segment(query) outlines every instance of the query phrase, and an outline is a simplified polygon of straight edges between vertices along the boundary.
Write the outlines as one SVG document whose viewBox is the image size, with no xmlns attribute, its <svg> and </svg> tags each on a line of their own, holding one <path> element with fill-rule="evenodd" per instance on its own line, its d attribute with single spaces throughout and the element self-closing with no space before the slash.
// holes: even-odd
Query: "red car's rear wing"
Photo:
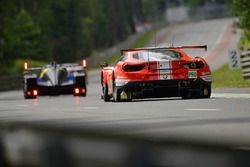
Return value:
<svg viewBox="0 0 250 167">
<path fill-rule="evenodd" d="M 147 48 L 143 48 L 127 49 L 123 49 L 122 48 L 121 53 L 125 52 L 134 51 L 141 51 L 154 50 L 169 49 L 205 49 L 203 50 L 207 51 L 207 45 L 194 45 L 192 46 L 185 46 L 169 47 L 157 47 Z"/>
</svg>

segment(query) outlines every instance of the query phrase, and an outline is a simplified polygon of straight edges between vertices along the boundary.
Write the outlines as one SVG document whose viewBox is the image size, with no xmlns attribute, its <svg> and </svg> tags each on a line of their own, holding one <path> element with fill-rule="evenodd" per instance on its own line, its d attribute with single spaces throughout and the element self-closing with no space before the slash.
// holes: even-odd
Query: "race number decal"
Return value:
<svg viewBox="0 0 250 167">
<path fill-rule="evenodd" d="M 197 78 L 197 71 L 189 71 L 188 74 L 188 78 L 193 79 L 193 78 Z"/>
<path fill-rule="evenodd" d="M 159 80 L 167 80 L 171 79 L 171 61 L 161 61 L 159 62 L 158 62 L 159 78 Z"/>
<path fill-rule="evenodd" d="M 235 50 L 231 50 L 230 52 L 229 50 L 229 61 L 230 59 L 229 64 L 231 69 L 239 69 L 240 67 L 240 57 L 239 53 Z"/>
</svg>

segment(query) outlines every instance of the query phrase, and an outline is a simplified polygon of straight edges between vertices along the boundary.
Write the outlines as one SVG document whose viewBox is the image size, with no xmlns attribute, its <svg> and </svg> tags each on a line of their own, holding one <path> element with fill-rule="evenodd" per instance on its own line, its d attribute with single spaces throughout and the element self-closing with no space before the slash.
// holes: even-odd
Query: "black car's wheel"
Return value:
<svg viewBox="0 0 250 167">
<path fill-rule="evenodd" d="M 24 91 L 23 93 L 24 99 L 29 99 L 28 95 L 27 97 L 27 92 Z"/>
<path fill-rule="evenodd" d="M 102 94 L 103 99 L 105 102 L 110 101 L 110 96 L 108 94 L 108 85 L 103 83 L 103 96 Z"/>
<path fill-rule="evenodd" d="M 119 89 L 115 87 L 114 86 L 113 97 L 114 102 L 120 102 L 121 100 L 121 89 Z"/>
</svg>

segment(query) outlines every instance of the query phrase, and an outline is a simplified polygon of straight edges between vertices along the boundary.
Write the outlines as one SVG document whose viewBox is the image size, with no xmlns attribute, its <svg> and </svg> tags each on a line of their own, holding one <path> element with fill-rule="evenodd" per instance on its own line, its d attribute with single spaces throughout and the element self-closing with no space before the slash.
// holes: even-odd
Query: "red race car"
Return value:
<svg viewBox="0 0 250 167">
<path fill-rule="evenodd" d="M 147 48 L 129 49 L 121 50 L 122 55 L 120 59 L 113 67 L 109 67 L 107 63 L 105 62 L 101 64 L 102 69 L 101 73 L 102 97 L 105 101 L 109 101 L 112 97 L 115 102 L 124 101 L 131 101 L 132 99 L 164 97 L 181 97 L 186 99 L 189 98 L 210 98 L 211 94 L 211 86 L 212 80 L 210 67 L 203 58 L 199 57 L 192 58 L 186 54 L 183 50 L 188 49 L 202 49 L 207 50 L 207 45 L 202 46 L 185 46 L 177 47 Z"/>
</svg>

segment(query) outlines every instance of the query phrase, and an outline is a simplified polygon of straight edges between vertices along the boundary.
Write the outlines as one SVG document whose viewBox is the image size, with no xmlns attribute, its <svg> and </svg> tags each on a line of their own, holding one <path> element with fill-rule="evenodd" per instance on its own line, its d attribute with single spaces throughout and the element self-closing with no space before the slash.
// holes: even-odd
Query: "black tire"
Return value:
<svg viewBox="0 0 250 167">
<path fill-rule="evenodd" d="M 119 89 L 115 87 L 114 86 L 113 97 L 114 102 L 120 102 L 121 100 L 121 95 L 120 97 L 121 92 L 121 89 Z"/>
<path fill-rule="evenodd" d="M 132 92 L 129 90 L 126 92 L 127 94 L 128 99 L 125 101 L 131 102 L 133 98 L 132 96 Z"/>
<path fill-rule="evenodd" d="M 24 99 L 28 99 L 27 90 L 27 86 L 23 81 L 23 93 Z"/>
<path fill-rule="evenodd" d="M 110 96 L 108 94 L 108 85 L 103 83 L 103 96 L 102 96 L 104 101 L 106 102 L 110 101 Z"/>
<path fill-rule="evenodd" d="M 185 89 L 181 91 L 181 95 L 182 99 L 191 99 L 192 98 L 191 93 L 188 89 Z"/>
<path fill-rule="evenodd" d="M 29 99 L 29 97 L 28 97 L 26 92 L 23 92 L 24 98 L 25 99 Z"/>
<path fill-rule="evenodd" d="M 211 96 L 211 85 L 204 85 L 203 87 L 202 85 L 201 93 L 201 97 L 204 98 L 210 98 Z"/>
<path fill-rule="evenodd" d="M 85 97 L 86 97 L 87 93 L 86 91 L 85 93 L 84 93 L 80 96 Z"/>
</svg>

